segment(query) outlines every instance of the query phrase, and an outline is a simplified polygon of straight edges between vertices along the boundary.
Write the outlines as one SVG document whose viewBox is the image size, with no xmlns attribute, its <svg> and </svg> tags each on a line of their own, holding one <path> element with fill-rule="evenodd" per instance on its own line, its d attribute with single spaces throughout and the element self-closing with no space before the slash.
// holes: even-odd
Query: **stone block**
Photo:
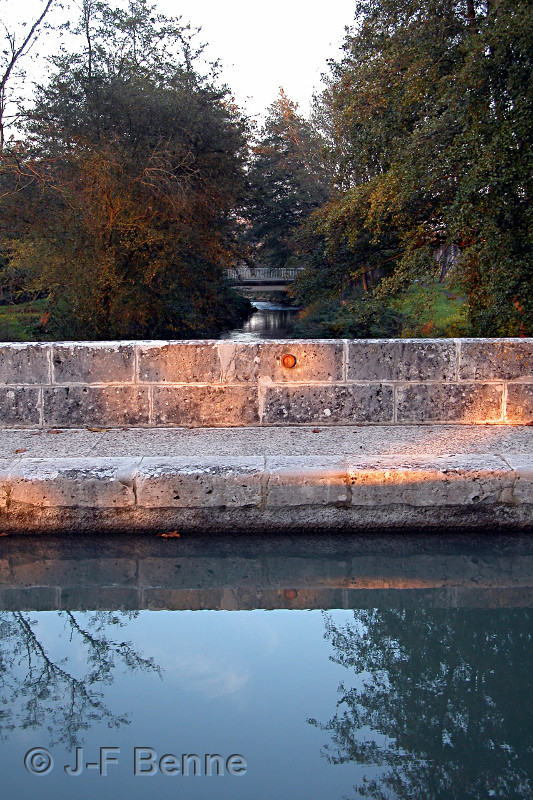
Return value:
<svg viewBox="0 0 533 800">
<path fill-rule="evenodd" d="M 139 381 L 144 382 L 175 383 L 220 383 L 221 372 L 216 342 L 197 342 L 167 343 L 155 342 L 137 345 L 139 360 Z"/>
<path fill-rule="evenodd" d="M 507 389 L 507 397 L 505 413 L 505 417 L 508 422 L 528 423 L 533 422 L 533 382 L 528 384 L 508 384 Z"/>
<path fill-rule="evenodd" d="M 0 458 L 0 509 L 5 508 L 7 503 L 7 498 L 9 483 L 9 476 L 12 469 L 17 462 L 9 458 Z M 1 530 L 1 522 L 0 524 L 0 532 Z"/>
<path fill-rule="evenodd" d="M 14 343 L 10 344 L 1 344 L 0 349 L 0 384 L 39 384 L 50 383 L 50 362 L 49 357 L 50 345 L 38 343 Z"/>
<path fill-rule="evenodd" d="M 29 459 L 21 460 L 9 475 L 10 505 L 19 504 L 42 507 L 87 507 L 96 509 L 125 508 L 135 505 L 133 482 L 135 470 L 141 459 L 113 458 L 92 459 L 88 458 L 59 458 L 55 459 Z"/>
<path fill-rule="evenodd" d="M 397 422 L 402 423 L 447 422 L 475 423 L 502 421 L 503 386 L 499 384 L 413 384 L 401 386 L 397 389 Z"/>
<path fill-rule="evenodd" d="M 533 339 L 524 339 L 490 340 L 484 339 L 469 339 L 461 340 L 460 351 L 459 380 L 488 380 L 509 380 L 533 377 Z"/>
<path fill-rule="evenodd" d="M 59 427 L 82 427 L 99 426 L 106 427 L 129 426 L 141 426 L 149 424 L 149 388 L 133 386 L 107 387 L 84 386 L 44 387 L 44 424 Z"/>
<path fill-rule="evenodd" d="M 230 383 L 248 382 L 262 379 L 266 382 L 281 383 L 305 383 L 322 382 L 331 383 L 343 380 L 343 341 L 328 342 L 308 340 L 304 341 L 285 340 L 256 343 L 237 343 L 225 342 L 219 344 L 223 381 Z M 283 355 L 293 355 L 295 362 L 292 368 L 283 365 L 282 360 Z"/>
<path fill-rule="evenodd" d="M 515 474 L 515 482 L 513 492 L 513 497 L 516 502 L 528 504 L 533 504 L 533 454 L 505 454 L 505 460 L 513 470 Z"/>
<path fill-rule="evenodd" d="M 379 459 L 373 462 L 348 458 L 348 478 L 351 486 L 352 502 L 353 506 L 365 506 L 378 507 L 404 505 L 419 507 L 448 506 L 481 506 L 510 501 L 515 474 L 500 457 L 489 455 L 467 455 L 412 459 L 407 465 L 399 459 Z"/>
<path fill-rule="evenodd" d="M 345 505 L 349 502 L 346 461 L 341 457 L 324 457 L 296 456 L 292 457 L 267 457 L 267 468 L 269 475 L 267 497 L 267 508 L 278 508 L 288 506 L 311 505 Z"/>
<path fill-rule="evenodd" d="M 414 340 L 357 340 L 348 342 L 348 356 L 347 379 L 355 381 L 455 381 L 456 371 L 455 341 L 451 340 Z"/>
<path fill-rule="evenodd" d="M 255 457 L 245 458 L 234 457 L 230 458 L 213 457 L 207 462 L 184 458 L 144 458 L 139 469 L 136 480 L 137 506 L 148 508 L 240 508 L 260 505 L 262 494 L 262 482 L 264 459 Z"/>
<path fill-rule="evenodd" d="M 201 386 L 169 387 L 153 386 L 153 421 L 155 425 L 166 426 L 217 427 L 249 426 L 258 424 L 259 420 L 257 386 Z"/>
<path fill-rule="evenodd" d="M 34 387 L 16 387 L 0 387 L 0 427 L 4 428 L 15 427 L 35 427 L 40 425 L 41 417 L 40 409 L 41 389 Z"/>
<path fill-rule="evenodd" d="M 265 392 L 262 422 L 268 424 L 288 425 L 297 424 L 326 424 L 391 423 L 393 418 L 393 390 L 391 386 L 376 383 L 366 385 L 354 384 L 346 386 L 306 386 L 266 387 Z"/>
<path fill-rule="evenodd" d="M 54 344 L 52 353 L 53 375 L 53 382 L 57 384 L 66 383 L 132 383 L 134 379 L 134 344 L 123 344 L 119 342 L 92 342 L 90 343 L 64 343 Z"/>
</svg>

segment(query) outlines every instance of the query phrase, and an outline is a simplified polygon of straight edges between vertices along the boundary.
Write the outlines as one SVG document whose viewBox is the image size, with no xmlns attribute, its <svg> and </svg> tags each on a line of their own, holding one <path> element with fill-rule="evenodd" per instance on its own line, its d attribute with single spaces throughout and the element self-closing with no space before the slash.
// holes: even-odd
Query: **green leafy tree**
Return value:
<svg viewBox="0 0 533 800">
<path fill-rule="evenodd" d="M 381 280 L 380 291 L 383 296 L 401 289 L 415 277 L 436 279 L 441 269 L 433 254 L 447 245 L 458 245 L 461 253 L 456 272 L 468 295 L 471 330 L 478 335 L 527 335 L 533 331 L 533 264 L 531 256 L 531 133 L 533 118 L 531 67 L 532 10 L 530 2 L 458 0 L 362 0 L 356 4 L 356 23 L 345 39 L 343 59 L 332 66 L 327 88 L 321 99 L 320 115 L 336 177 L 336 190 L 331 201 L 312 217 L 307 230 L 306 247 L 315 255 L 299 287 L 302 298 L 314 287 L 339 292 L 343 284 L 371 274 Z M 320 273 L 333 272 L 334 281 Z"/>
<path fill-rule="evenodd" d="M 188 26 L 156 14 L 146 0 L 131 0 L 127 9 L 113 8 L 105 2 L 86 0 L 76 33 L 82 46 L 75 52 L 64 52 L 52 59 L 54 71 L 48 84 L 40 88 L 26 128 L 26 139 L 4 156 L 4 238 L 11 271 L 25 276 L 26 286 L 51 293 L 49 332 L 66 338 L 161 337 L 183 338 L 213 335 L 245 317 L 249 306 L 225 285 L 222 271 L 239 255 L 236 212 L 243 198 L 247 124 L 214 82 L 214 73 L 203 79 L 194 68 L 199 51 Z"/>
<path fill-rule="evenodd" d="M 322 140 L 311 124 L 297 113 L 297 105 L 289 100 L 281 88 L 279 97 L 271 106 L 258 140 L 253 149 L 249 175 L 251 198 L 248 212 L 251 219 L 250 238 L 256 249 L 256 259 L 269 266 L 282 267 L 287 265 L 293 254 L 292 238 L 298 227 L 327 199 L 329 188 L 329 176 L 322 157 Z"/>
</svg>

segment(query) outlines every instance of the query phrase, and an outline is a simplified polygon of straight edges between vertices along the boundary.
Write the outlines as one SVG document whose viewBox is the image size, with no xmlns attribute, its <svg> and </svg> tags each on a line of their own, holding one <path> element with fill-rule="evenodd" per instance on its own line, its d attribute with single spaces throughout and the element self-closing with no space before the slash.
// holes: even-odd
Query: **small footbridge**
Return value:
<svg viewBox="0 0 533 800">
<path fill-rule="evenodd" d="M 233 285 L 239 287 L 246 287 L 261 288 L 275 290 L 284 288 L 295 280 L 302 268 L 278 267 L 251 267 L 247 265 L 242 265 L 225 270 L 225 278 Z"/>
</svg>

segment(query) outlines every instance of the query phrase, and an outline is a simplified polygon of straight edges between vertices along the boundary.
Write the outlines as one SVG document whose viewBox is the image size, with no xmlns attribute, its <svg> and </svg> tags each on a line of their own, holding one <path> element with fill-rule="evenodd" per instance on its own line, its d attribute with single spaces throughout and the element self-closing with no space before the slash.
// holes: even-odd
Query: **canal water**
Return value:
<svg viewBox="0 0 533 800">
<path fill-rule="evenodd" d="M 337 800 L 361 798 L 472 800 L 491 798 L 526 800 L 533 796 L 533 546 L 530 537 L 426 536 L 402 537 L 266 537 L 253 541 L 229 537 L 161 537 L 77 538 L 6 537 L 0 540 L 0 753 L 3 798 L 65 799 L 175 798 L 225 800 Z"/>
<path fill-rule="evenodd" d="M 297 314 L 299 309 L 269 302 L 257 302 L 252 303 L 255 310 L 241 328 L 223 333 L 219 338 L 237 341 L 254 341 L 260 339 L 279 339 L 290 338 Z"/>
</svg>

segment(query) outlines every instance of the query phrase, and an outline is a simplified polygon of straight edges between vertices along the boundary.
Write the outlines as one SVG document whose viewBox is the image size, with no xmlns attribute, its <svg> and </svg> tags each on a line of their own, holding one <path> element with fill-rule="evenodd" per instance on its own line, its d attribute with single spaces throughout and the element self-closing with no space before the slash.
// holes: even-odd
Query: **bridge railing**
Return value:
<svg viewBox="0 0 533 800">
<path fill-rule="evenodd" d="M 297 275 L 301 268 L 292 268 L 282 267 L 281 268 L 261 267 L 253 268 L 246 266 L 224 269 L 225 276 L 228 280 L 237 282 L 242 281 L 255 281 L 259 282 L 276 280 L 285 281 L 292 281 L 296 279 Z"/>
</svg>

